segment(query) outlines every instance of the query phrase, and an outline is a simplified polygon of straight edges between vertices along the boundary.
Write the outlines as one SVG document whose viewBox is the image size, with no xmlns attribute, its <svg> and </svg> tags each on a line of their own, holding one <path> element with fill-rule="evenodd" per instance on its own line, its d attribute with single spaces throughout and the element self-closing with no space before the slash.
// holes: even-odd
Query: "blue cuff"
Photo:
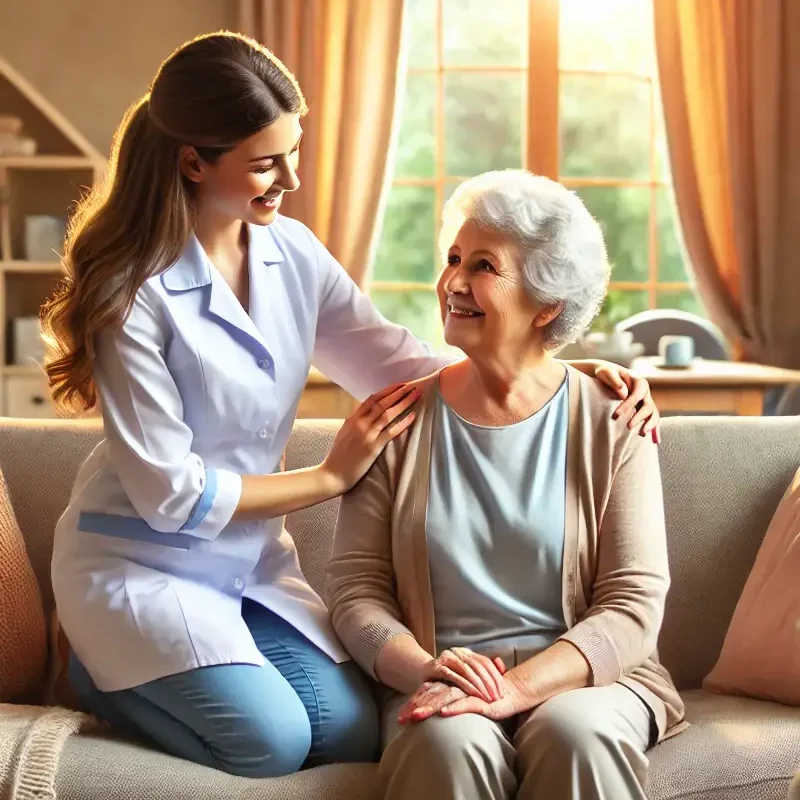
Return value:
<svg viewBox="0 0 800 800">
<path fill-rule="evenodd" d="M 217 470 L 213 468 L 206 469 L 206 479 L 204 489 L 193 510 L 188 520 L 181 529 L 181 532 L 194 530 L 204 519 L 212 507 L 217 493 Z"/>
</svg>

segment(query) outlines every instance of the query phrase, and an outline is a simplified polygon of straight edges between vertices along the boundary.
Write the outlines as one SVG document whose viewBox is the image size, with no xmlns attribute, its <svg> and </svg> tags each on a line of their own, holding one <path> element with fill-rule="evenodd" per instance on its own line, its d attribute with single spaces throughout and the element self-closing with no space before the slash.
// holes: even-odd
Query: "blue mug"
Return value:
<svg viewBox="0 0 800 800">
<path fill-rule="evenodd" d="M 679 335 L 669 335 L 661 337 L 659 341 L 659 355 L 664 366 L 671 367 L 686 367 L 690 366 L 694 358 L 695 352 L 694 340 L 691 336 Z"/>
</svg>

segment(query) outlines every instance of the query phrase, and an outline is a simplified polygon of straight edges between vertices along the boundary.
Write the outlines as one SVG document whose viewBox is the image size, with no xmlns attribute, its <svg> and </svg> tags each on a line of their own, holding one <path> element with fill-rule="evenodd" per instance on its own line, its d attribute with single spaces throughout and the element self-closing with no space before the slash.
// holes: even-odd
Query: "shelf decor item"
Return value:
<svg viewBox="0 0 800 800">
<path fill-rule="evenodd" d="M 66 231 L 66 218 L 62 216 L 42 215 L 25 216 L 24 239 L 24 254 L 27 261 L 37 262 L 58 261 L 63 253 L 63 247 Z"/>
<path fill-rule="evenodd" d="M 38 333 L 38 317 L 40 306 L 55 290 L 62 272 L 61 261 L 67 219 L 82 193 L 99 179 L 105 168 L 105 159 L 63 115 L 8 63 L 0 58 L 0 415 L 40 417 L 56 415 L 49 401 L 46 379 L 40 367 L 43 352 Z"/>
<path fill-rule="evenodd" d="M 34 155 L 37 148 L 37 143 L 35 139 L 22 135 L 22 120 L 19 116 L 7 115 L 0 115 L 0 156 L 19 156 Z"/>
<path fill-rule="evenodd" d="M 18 366 L 33 366 L 42 363 L 45 353 L 44 343 L 41 337 L 41 330 L 39 318 L 35 317 L 20 317 L 12 319 L 9 324 L 10 332 L 10 356 L 11 364 Z"/>
</svg>

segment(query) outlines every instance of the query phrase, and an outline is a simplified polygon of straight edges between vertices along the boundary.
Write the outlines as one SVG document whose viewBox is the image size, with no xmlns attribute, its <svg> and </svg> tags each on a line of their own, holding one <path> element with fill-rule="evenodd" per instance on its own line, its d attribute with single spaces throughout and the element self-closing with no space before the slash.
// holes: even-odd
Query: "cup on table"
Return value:
<svg viewBox="0 0 800 800">
<path fill-rule="evenodd" d="M 695 352 L 695 345 L 692 337 L 683 335 L 668 335 L 660 338 L 659 343 L 659 353 L 662 365 L 668 367 L 686 367 L 690 366 L 694 358 Z"/>
</svg>

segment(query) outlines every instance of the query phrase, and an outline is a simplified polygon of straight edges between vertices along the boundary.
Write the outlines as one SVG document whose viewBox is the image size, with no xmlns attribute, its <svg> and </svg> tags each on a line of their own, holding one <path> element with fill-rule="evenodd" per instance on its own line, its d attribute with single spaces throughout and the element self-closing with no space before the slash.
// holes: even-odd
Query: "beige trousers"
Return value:
<svg viewBox="0 0 800 800">
<path fill-rule="evenodd" d="M 386 800 L 587 800 L 646 800 L 644 789 L 648 765 L 645 754 L 651 733 L 651 712 L 633 692 L 620 684 L 569 691 L 551 699 L 529 714 L 521 717 L 515 730 L 474 714 L 448 718 L 434 717 L 422 723 L 400 726 L 395 719 L 404 699 L 398 697 L 388 703 L 384 711 L 384 752 L 378 773 Z"/>
</svg>

